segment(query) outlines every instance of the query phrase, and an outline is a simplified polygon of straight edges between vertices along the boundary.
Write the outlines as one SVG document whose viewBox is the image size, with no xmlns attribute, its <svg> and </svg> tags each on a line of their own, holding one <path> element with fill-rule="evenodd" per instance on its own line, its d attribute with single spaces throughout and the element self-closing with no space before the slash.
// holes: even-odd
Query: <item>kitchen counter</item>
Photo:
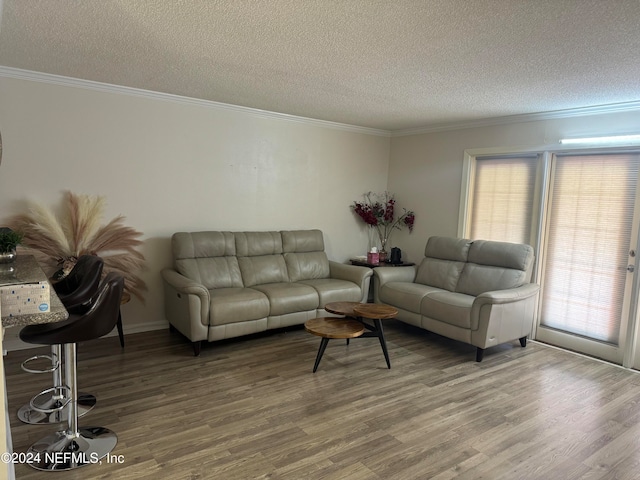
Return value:
<svg viewBox="0 0 640 480">
<path fill-rule="evenodd" d="M 11 266 L 14 271 L 9 271 L 7 265 L 0 265 L 0 285 L 10 285 L 48 281 L 46 275 L 33 255 L 19 254 Z M 4 329 L 10 327 L 21 327 L 34 324 L 49 323 L 62 321 L 68 319 L 68 313 L 52 287 L 50 289 L 49 312 L 45 312 L 12 316 L 2 316 L 2 310 L 0 304 L 0 312 L 2 328 L 2 339 L 4 336 Z M 0 431 L 0 453 L 12 452 L 12 441 L 7 407 L 6 390 L 3 365 L 0 365 Z M 12 463 L 0 463 L 0 478 L 15 479 L 15 471 Z"/>
<path fill-rule="evenodd" d="M 0 285 L 14 284 L 33 283 L 49 280 L 33 255 L 19 254 L 13 264 L 14 272 L 8 273 L 2 270 L 3 265 L 0 265 Z M 68 313 L 52 288 L 50 290 L 50 311 L 46 312 L 13 316 L 4 316 L 4 312 L 0 313 L 1 319 L 2 327 L 6 328 L 13 327 L 21 327 L 33 324 L 48 323 L 62 321 L 68 318 Z"/>
</svg>

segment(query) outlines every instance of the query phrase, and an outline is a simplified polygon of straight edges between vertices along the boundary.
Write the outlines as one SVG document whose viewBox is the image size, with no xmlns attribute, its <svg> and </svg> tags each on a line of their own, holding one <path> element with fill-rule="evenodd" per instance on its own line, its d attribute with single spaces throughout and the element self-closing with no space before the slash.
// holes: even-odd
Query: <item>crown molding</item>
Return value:
<svg viewBox="0 0 640 480">
<path fill-rule="evenodd" d="M 12 78 L 63 86 L 88 89 L 96 91 L 141 97 L 192 105 L 208 108 L 242 113 L 256 117 L 277 120 L 281 120 L 355 133 L 386 137 L 397 137 L 441 132 L 473 128 L 575 117 L 632 111 L 640 111 L 640 101 L 611 104 L 536 113 L 487 118 L 469 121 L 443 123 L 414 128 L 394 130 L 385 130 L 346 124 L 275 112 L 182 96 L 117 85 L 3 66 L 0 66 L 0 77 Z"/>
<path fill-rule="evenodd" d="M 633 111 L 640 111 L 640 101 L 629 102 L 561 110 L 527 114 L 522 114 L 488 118 L 465 122 L 453 122 L 415 128 L 391 131 L 391 136 L 394 137 L 433 133 L 471 128 L 500 125 L 576 117 Z"/>
<path fill-rule="evenodd" d="M 277 120 L 281 120 L 361 134 L 388 137 L 392 136 L 390 131 L 346 124 L 269 111 L 212 101 L 153 91 L 69 77 L 2 66 L 0 66 L 0 77 L 5 77 L 69 87 L 82 88 L 96 91 L 148 98 L 215 109 L 242 113 L 256 117 Z"/>
</svg>

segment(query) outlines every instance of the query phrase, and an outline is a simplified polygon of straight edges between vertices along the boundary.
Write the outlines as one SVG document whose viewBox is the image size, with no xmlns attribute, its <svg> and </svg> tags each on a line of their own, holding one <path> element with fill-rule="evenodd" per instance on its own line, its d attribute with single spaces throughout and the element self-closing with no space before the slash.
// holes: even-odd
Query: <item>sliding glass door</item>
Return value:
<svg viewBox="0 0 640 480">
<path fill-rule="evenodd" d="M 638 154 L 556 155 L 552 164 L 543 255 L 541 308 L 537 339 L 622 364 L 629 316 L 637 234 L 636 192 L 640 159 Z"/>
</svg>

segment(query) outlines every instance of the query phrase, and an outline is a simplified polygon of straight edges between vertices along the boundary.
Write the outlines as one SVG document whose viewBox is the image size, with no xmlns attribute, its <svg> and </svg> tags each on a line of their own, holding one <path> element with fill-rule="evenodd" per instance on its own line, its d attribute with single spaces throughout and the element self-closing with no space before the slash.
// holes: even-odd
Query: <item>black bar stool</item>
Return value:
<svg viewBox="0 0 640 480">
<path fill-rule="evenodd" d="M 71 313 L 68 319 L 62 322 L 27 326 L 20 331 L 20 338 L 29 343 L 48 345 L 63 344 L 65 359 L 64 382 L 69 391 L 68 420 L 66 429 L 58 431 L 43 438 L 32 445 L 26 454 L 37 461 L 29 464 L 34 468 L 40 470 L 69 470 L 97 462 L 111 452 L 117 444 L 117 435 L 112 431 L 103 427 L 78 427 L 78 401 L 76 355 L 76 343 L 99 338 L 110 332 L 116 325 L 124 284 L 124 280 L 122 276 L 112 272 L 105 277 L 96 295 L 85 313 Z"/>
<path fill-rule="evenodd" d="M 67 421 L 67 405 L 69 401 L 68 391 L 62 385 L 62 348 L 60 344 L 51 346 L 51 356 L 39 355 L 31 357 L 22 363 L 22 370 L 31 373 L 53 373 L 53 386 L 39 393 L 19 409 L 17 415 L 22 422 L 30 424 L 55 424 Z M 67 277 L 53 285 L 54 289 L 67 310 L 77 309 L 88 303 L 98 290 L 104 263 L 100 257 L 93 255 L 84 255 L 79 257 L 74 267 Z M 96 396 L 81 391 L 78 395 L 78 416 L 83 416 L 96 405 Z M 44 358 L 48 358 L 52 366 L 42 369 L 35 369 L 28 366 L 32 362 Z"/>
</svg>

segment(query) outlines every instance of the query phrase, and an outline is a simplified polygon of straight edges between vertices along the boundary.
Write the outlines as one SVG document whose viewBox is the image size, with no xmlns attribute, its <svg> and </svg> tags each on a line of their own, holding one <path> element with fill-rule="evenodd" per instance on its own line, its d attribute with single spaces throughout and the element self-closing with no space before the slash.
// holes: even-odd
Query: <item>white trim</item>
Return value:
<svg viewBox="0 0 640 480">
<path fill-rule="evenodd" d="M 458 229 L 457 236 L 460 238 L 467 238 L 467 231 L 469 216 L 469 195 L 473 188 L 472 184 L 472 180 L 474 176 L 475 164 L 475 156 L 471 155 L 467 149 L 464 154 L 461 193 L 459 210 Z"/>
<path fill-rule="evenodd" d="M 547 120 L 595 115 L 634 111 L 640 112 L 640 101 L 627 102 L 605 105 L 601 105 L 536 113 L 494 117 L 468 121 L 445 123 L 422 127 L 407 129 L 395 130 L 391 132 L 391 136 L 395 137 L 439 132 L 472 128 L 538 121 Z"/>
<path fill-rule="evenodd" d="M 0 77 L 12 78 L 69 87 L 74 87 L 109 93 L 113 93 L 193 105 L 209 108 L 243 113 L 257 117 L 275 120 L 281 120 L 361 134 L 387 137 L 391 136 L 391 131 L 345 124 L 269 111 L 183 96 L 147 90 L 92 81 L 8 67 L 0 65 Z"/>
<path fill-rule="evenodd" d="M 640 111 L 640 101 L 636 101 L 545 112 L 486 118 L 470 121 L 452 122 L 407 129 L 387 130 L 351 125 L 240 106 L 129 87 L 122 86 L 9 67 L 0 66 L 0 77 L 13 78 L 70 87 L 83 88 L 98 91 L 143 97 L 175 102 L 244 113 L 258 117 L 272 119 L 283 120 L 351 132 L 384 137 L 396 137 L 491 126 L 602 114 L 632 111 Z"/>
<path fill-rule="evenodd" d="M 541 341 L 528 339 L 528 343 L 529 342 L 546 347 L 572 355 L 599 363 L 604 364 L 637 374 L 640 374 L 638 370 L 620 365 L 603 359 L 591 356 L 575 351 L 556 346 L 551 344 L 547 343 Z"/>
</svg>

